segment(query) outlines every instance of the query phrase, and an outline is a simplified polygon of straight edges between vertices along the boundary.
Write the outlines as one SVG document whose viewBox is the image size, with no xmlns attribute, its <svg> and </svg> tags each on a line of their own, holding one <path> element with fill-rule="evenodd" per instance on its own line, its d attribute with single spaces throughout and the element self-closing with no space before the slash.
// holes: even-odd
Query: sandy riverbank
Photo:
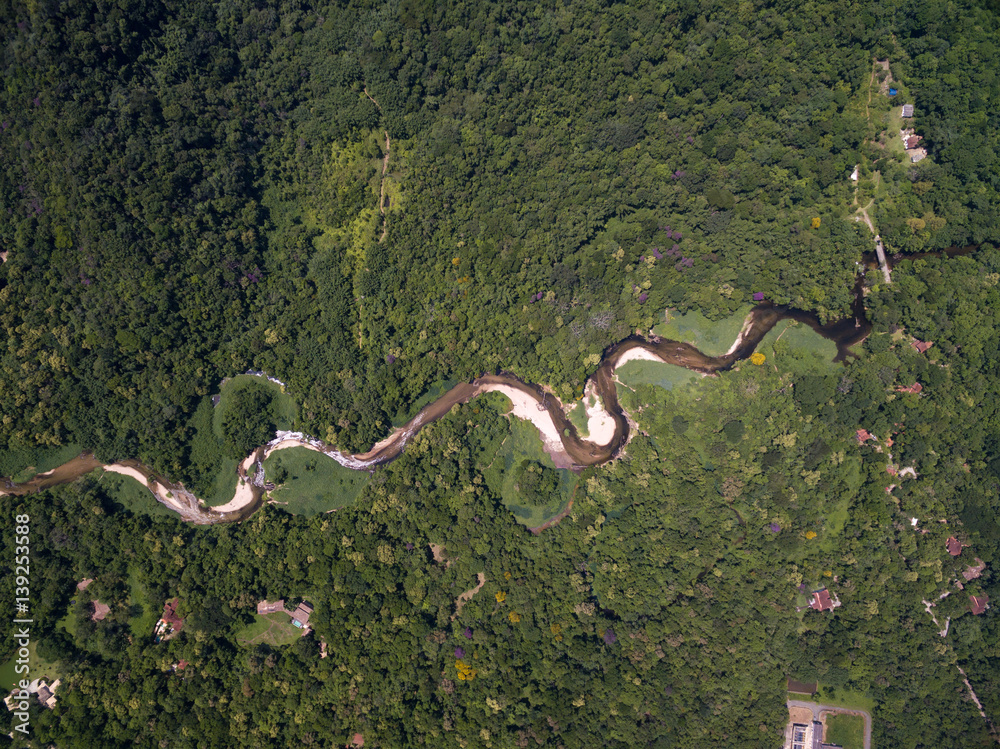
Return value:
<svg viewBox="0 0 1000 749">
<path fill-rule="evenodd" d="M 615 365 L 615 371 L 630 361 L 641 360 L 645 360 L 663 363 L 667 363 L 664 359 L 645 349 L 636 347 L 628 350 L 619 358 Z"/>
<path fill-rule="evenodd" d="M 275 452 L 296 447 L 302 447 L 317 452 L 321 452 L 320 448 L 315 445 L 296 438 L 290 438 L 281 441 L 268 447 L 265 452 L 264 459 L 265 459 Z"/>
<path fill-rule="evenodd" d="M 189 508 L 172 495 L 171 491 L 159 481 L 151 481 L 141 472 L 136 468 L 118 464 L 109 464 L 104 466 L 103 470 L 131 477 L 153 492 L 159 500 L 185 517 L 189 515 Z"/>
<path fill-rule="evenodd" d="M 254 499 L 253 486 L 250 481 L 240 478 L 232 500 L 223 505 L 211 507 L 208 511 L 216 513 L 226 513 L 241 510 L 251 504 Z"/>
<path fill-rule="evenodd" d="M 746 336 L 751 329 L 753 321 L 753 314 L 752 312 L 746 316 L 739 334 L 730 348 L 726 353 L 727 356 L 735 353 L 742 344 Z"/>
<path fill-rule="evenodd" d="M 612 441 L 615 435 L 616 425 L 613 419 L 604 407 L 600 397 L 594 393 L 594 386 L 591 380 L 586 386 L 583 403 L 587 416 L 588 441 L 601 445 L 606 445 Z M 593 399 L 593 405 L 590 404 Z"/>
<path fill-rule="evenodd" d="M 511 414 L 518 418 L 531 422 L 539 431 L 545 449 L 553 459 L 557 467 L 569 467 L 573 466 L 573 461 L 565 450 L 560 433 L 548 411 L 538 408 L 540 404 L 527 393 L 512 386 L 499 384 L 489 384 L 482 387 L 479 392 L 498 392 L 506 396 L 512 402 L 512 409 Z"/>
</svg>

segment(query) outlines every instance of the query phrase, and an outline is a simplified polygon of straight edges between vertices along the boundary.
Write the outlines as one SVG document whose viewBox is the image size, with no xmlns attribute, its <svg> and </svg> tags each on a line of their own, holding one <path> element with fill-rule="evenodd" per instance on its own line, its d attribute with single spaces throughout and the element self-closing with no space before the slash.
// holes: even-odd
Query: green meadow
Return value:
<svg viewBox="0 0 1000 749">
<path fill-rule="evenodd" d="M 294 447 L 273 452 L 264 462 L 265 476 L 278 487 L 270 493 L 271 499 L 290 513 L 311 516 L 346 506 L 354 502 L 370 478 L 369 473 L 343 467 L 334 460 L 318 452 L 302 447 Z"/>
</svg>

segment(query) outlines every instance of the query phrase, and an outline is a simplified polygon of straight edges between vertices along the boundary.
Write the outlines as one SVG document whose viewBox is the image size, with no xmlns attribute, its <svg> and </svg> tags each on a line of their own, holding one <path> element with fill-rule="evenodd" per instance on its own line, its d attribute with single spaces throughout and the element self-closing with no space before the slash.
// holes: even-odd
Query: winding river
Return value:
<svg viewBox="0 0 1000 749">
<path fill-rule="evenodd" d="M 145 484 L 161 503 L 178 513 L 184 520 L 201 524 L 238 521 L 247 518 L 263 504 L 266 495 L 261 464 L 274 451 L 297 446 L 315 450 L 351 469 L 370 471 L 399 457 L 409 439 L 425 426 L 437 420 L 458 404 L 464 404 L 486 392 L 501 392 L 512 401 L 514 415 L 531 420 L 540 430 L 546 449 L 559 467 L 576 469 L 601 464 L 613 459 L 629 439 L 629 422 L 619 402 L 614 373 L 621 364 L 636 358 L 653 359 L 707 374 L 728 370 L 738 361 L 749 357 L 766 334 L 781 320 L 791 319 L 810 326 L 816 333 L 838 344 L 837 362 L 851 356 L 850 347 L 864 339 L 871 330 L 863 305 L 862 278 L 857 278 L 851 316 L 823 325 L 813 313 L 763 302 L 752 309 L 730 351 L 720 356 L 709 356 L 687 343 L 655 337 L 632 336 L 608 348 L 586 388 L 601 400 L 597 418 L 612 422 L 613 431 L 604 428 L 604 441 L 591 441 L 580 436 L 574 424 L 569 420 L 559 399 L 538 385 L 527 383 L 511 373 L 486 374 L 469 382 L 460 383 L 416 414 L 413 418 L 363 454 L 349 455 L 301 433 L 278 432 L 274 440 L 258 448 L 240 465 L 238 485 L 233 500 L 220 507 L 205 507 L 192 493 L 133 460 L 106 464 L 87 452 L 61 466 L 22 483 L 0 478 L 0 494 L 24 495 L 72 481 L 100 467 L 108 471 L 128 475 Z"/>
<path fill-rule="evenodd" d="M 837 345 L 836 361 L 841 362 L 854 355 L 851 349 L 872 331 L 863 306 L 863 271 L 856 276 L 850 316 L 825 324 L 813 313 L 764 301 L 751 309 L 736 340 L 726 354 L 710 357 L 688 343 L 654 337 L 632 336 L 606 349 L 598 368 L 587 384 L 587 391 L 600 399 L 596 413 L 587 409 L 592 423 L 603 423 L 606 428 L 598 430 L 606 439 L 589 440 L 581 437 L 558 399 L 540 386 L 525 382 L 512 373 L 486 374 L 469 382 L 459 383 L 365 453 L 350 455 L 302 433 L 278 432 L 272 441 L 256 449 L 239 467 L 237 488 L 232 500 L 223 506 L 208 507 L 179 483 L 171 482 L 135 460 L 106 464 L 87 452 L 52 470 L 21 483 L 0 477 L 0 495 L 26 495 L 73 481 L 98 468 L 133 477 L 152 491 L 156 499 L 187 521 L 200 524 L 240 521 L 250 516 L 265 503 L 266 491 L 262 463 L 273 451 L 301 446 L 319 452 L 350 469 L 370 471 L 399 457 L 412 436 L 447 413 L 454 405 L 463 404 L 486 392 L 500 392 L 511 400 L 514 415 L 529 420 L 539 429 L 545 448 L 558 467 L 576 469 L 601 464 L 614 458 L 629 439 L 630 425 L 617 397 L 615 372 L 622 364 L 637 358 L 661 361 L 706 374 L 729 370 L 736 362 L 749 357 L 770 330 L 781 320 L 791 319 L 808 326 Z M 905 256 L 890 256 L 890 268 L 903 259 L 969 255 L 979 247 L 975 245 Z M 863 268 L 876 267 L 874 253 L 865 254 Z"/>
</svg>

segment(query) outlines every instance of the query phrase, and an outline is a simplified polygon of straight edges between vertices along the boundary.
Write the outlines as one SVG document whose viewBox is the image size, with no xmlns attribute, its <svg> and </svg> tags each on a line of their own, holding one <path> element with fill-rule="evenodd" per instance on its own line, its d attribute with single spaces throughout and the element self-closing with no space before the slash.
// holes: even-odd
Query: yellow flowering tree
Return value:
<svg viewBox="0 0 1000 749">
<path fill-rule="evenodd" d="M 470 681 L 474 679 L 478 671 L 462 661 L 463 660 L 456 660 L 457 679 L 464 681 Z"/>
<path fill-rule="evenodd" d="M 758 352 L 754 352 L 750 358 L 751 363 L 758 366 L 763 364 L 767 360 L 764 354 Z"/>
</svg>

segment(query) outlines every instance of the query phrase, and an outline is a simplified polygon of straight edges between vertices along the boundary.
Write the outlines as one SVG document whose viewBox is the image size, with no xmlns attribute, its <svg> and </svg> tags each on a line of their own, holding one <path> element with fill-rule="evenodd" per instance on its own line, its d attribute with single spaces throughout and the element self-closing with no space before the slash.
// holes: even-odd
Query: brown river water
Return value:
<svg viewBox="0 0 1000 749">
<path fill-rule="evenodd" d="M 460 383 L 423 409 L 412 419 L 364 454 L 344 455 L 332 447 L 300 435 L 279 438 L 254 452 L 255 462 L 262 462 L 268 453 L 283 442 L 305 443 L 350 468 L 369 471 L 394 460 L 402 454 L 407 441 L 423 427 L 441 418 L 455 405 L 465 403 L 496 386 L 512 388 L 523 393 L 550 416 L 558 432 L 562 448 L 574 469 L 601 464 L 613 459 L 628 441 L 630 427 L 617 395 L 614 373 L 620 359 L 632 349 L 642 349 L 669 363 L 707 374 L 728 370 L 737 362 L 750 356 L 767 333 L 781 320 L 790 319 L 809 326 L 818 334 L 836 343 L 838 352 L 835 361 L 844 361 L 854 355 L 850 348 L 863 340 L 872 330 L 865 313 L 862 290 L 863 278 L 860 273 L 855 283 L 851 315 L 839 320 L 823 324 L 814 313 L 764 302 L 752 308 L 738 344 L 731 353 L 710 357 L 688 343 L 654 337 L 631 336 L 607 349 L 592 379 L 593 388 L 614 423 L 614 435 L 608 444 L 599 445 L 582 438 L 566 414 L 560 401 L 537 384 L 528 383 L 511 373 L 486 374 L 469 382 Z M 197 498 L 181 486 L 155 474 L 148 468 L 135 461 L 125 461 L 116 465 L 137 469 L 155 490 L 159 487 L 158 500 L 179 513 L 183 519 L 197 523 L 212 523 L 238 521 L 247 518 L 263 504 L 266 493 L 263 487 L 252 485 L 243 466 L 240 470 L 240 481 L 250 484 L 240 505 L 221 512 L 201 505 Z M 13 495 L 26 495 L 74 480 L 106 464 L 86 452 L 66 464 L 19 484 L 0 478 L 0 492 Z M 905 258 L 964 255 L 973 252 L 976 247 L 962 247 Z M 870 266 L 874 261 L 873 257 L 865 257 L 865 266 Z"/>
</svg>

